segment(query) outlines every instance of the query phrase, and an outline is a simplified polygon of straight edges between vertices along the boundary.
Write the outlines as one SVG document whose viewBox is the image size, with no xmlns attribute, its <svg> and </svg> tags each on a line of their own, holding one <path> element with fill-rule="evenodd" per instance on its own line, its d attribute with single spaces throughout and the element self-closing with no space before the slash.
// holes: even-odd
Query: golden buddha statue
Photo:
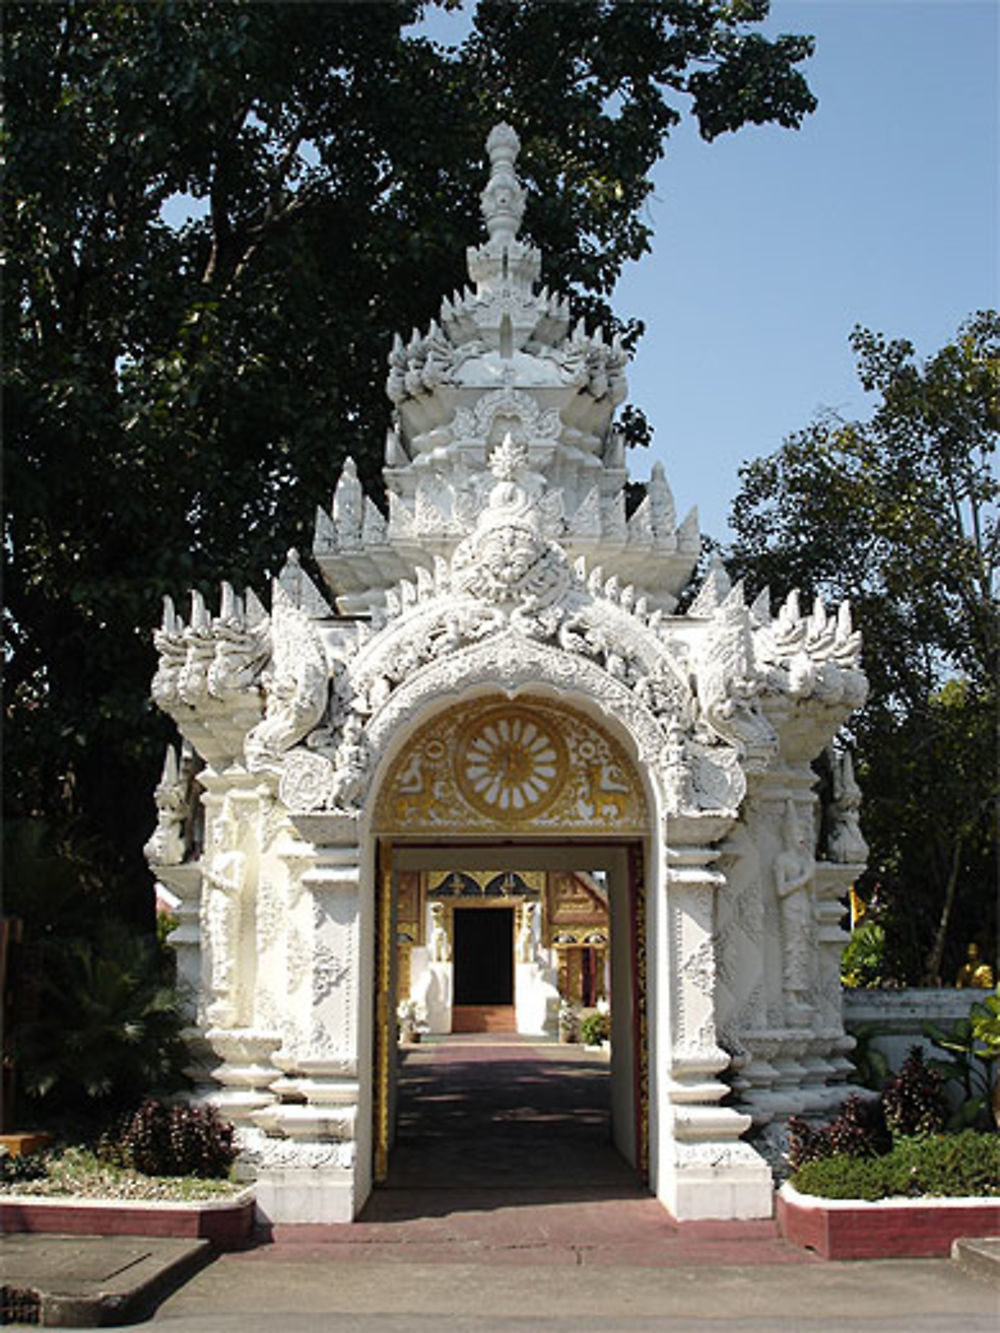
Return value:
<svg viewBox="0 0 1000 1333">
<path fill-rule="evenodd" d="M 955 983 L 956 988 L 992 989 L 994 985 L 994 975 L 991 966 L 982 960 L 979 946 L 975 943 L 970 943 L 967 947 L 967 962 L 959 969 Z"/>
<path fill-rule="evenodd" d="M 868 906 L 857 892 L 855 886 L 851 885 L 848 891 L 851 928 L 852 932 L 864 919 L 867 912 Z"/>
</svg>

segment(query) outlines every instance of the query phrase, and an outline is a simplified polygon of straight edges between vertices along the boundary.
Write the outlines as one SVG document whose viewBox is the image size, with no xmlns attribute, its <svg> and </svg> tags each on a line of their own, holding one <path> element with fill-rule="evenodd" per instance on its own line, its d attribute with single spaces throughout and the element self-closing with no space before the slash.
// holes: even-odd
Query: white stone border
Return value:
<svg viewBox="0 0 1000 1333">
<path fill-rule="evenodd" d="M 159 1212 L 198 1211 L 210 1212 L 239 1207 L 255 1201 L 256 1194 L 254 1186 L 248 1186 L 235 1194 L 223 1197 L 217 1196 L 202 1199 L 170 1200 L 137 1197 L 131 1198 L 72 1195 L 28 1194 L 9 1192 L 0 1193 L 0 1207 L 10 1203 L 34 1207 L 69 1207 L 83 1211 L 97 1208 L 125 1210 L 146 1209 Z"/>
<path fill-rule="evenodd" d="M 802 1194 L 786 1181 L 780 1188 L 779 1193 L 787 1203 L 803 1209 L 831 1211 L 859 1210 L 876 1212 L 892 1208 L 926 1208 L 930 1207 L 951 1209 L 995 1207 L 1000 1221 L 1000 1195 L 955 1197 L 951 1196 L 925 1195 L 917 1197 L 907 1196 L 892 1196 L 878 1200 L 828 1198 L 822 1195 Z"/>
</svg>

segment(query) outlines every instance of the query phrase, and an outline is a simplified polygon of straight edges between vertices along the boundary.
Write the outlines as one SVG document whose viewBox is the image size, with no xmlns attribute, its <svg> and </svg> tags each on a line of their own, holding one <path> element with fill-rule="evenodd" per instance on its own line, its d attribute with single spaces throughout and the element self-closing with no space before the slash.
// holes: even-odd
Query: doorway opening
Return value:
<svg viewBox="0 0 1000 1333">
<path fill-rule="evenodd" d="M 489 905 L 485 910 L 466 905 L 453 910 L 453 967 L 452 1032 L 516 1031 L 516 1016 L 514 1004 L 514 908 Z"/>
<path fill-rule="evenodd" d="M 374 1176 L 382 1184 L 543 1183 L 554 1189 L 585 1181 L 635 1185 L 647 1175 L 648 1099 L 645 973 L 645 909 L 641 842 L 609 841 L 381 843 L 378 945 L 379 1002 L 376 1008 Z"/>
<path fill-rule="evenodd" d="M 514 990 L 514 912 L 512 908 L 495 908 L 485 912 L 465 907 L 454 912 L 454 1006 L 512 1006 Z"/>
</svg>

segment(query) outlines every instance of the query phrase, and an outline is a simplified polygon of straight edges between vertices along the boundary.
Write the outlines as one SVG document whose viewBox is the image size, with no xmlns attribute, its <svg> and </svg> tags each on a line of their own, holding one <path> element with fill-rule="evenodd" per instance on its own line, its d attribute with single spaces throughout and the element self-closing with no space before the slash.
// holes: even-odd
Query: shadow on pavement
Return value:
<svg viewBox="0 0 1000 1333">
<path fill-rule="evenodd" d="M 608 1061 L 578 1050 L 518 1043 L 515 1037 L 502 1042 L 455 1042 L 444 1038 L 401 1053 L 397 1131 L 387 1182 L 373 1194 L 361 1221 L 385 1221 L 529 1205 L 617 1198 L 639 1199 L 649 1197 L 634 1171 L 611 1145 Z"/>
</svg>

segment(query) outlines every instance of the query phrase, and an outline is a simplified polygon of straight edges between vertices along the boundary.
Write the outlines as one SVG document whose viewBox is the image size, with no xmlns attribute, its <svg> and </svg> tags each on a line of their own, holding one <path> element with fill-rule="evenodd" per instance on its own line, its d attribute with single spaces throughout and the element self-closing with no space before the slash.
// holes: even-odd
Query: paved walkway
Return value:
<svg viewBox="0 0 1000 1333">
<path fill-rule="evenodd" d="M 344 1328 L 361 1333 L 392 1331 L 607 1333 L 707 1330 L 912 1333 L 996 1333 L 996 1292 L 942 1260 L 828 1265 L 780 1240 L 772 1222 L 677 1224 L 645 1190 L 610 1145 L 607 1064 L 577 1047 L 542 1046 L 501 1036 L 434 1040 L 404 1054 L 397 1137 L 387 1184 L 374 1194 L 361 1222 L 339 1227 L 278 1227 L 272 1245 L 222 1257 L 161 1306 L 156 1318 L 166 1333 Z"/>
<path fill-rule="evenodd" d="M 153 1319 L 167 1333 L 304 1333 L 330 1329 L 364 1333 L 536 1333 L 599 1333 L 703 1333 L 714 1328 L 744 1333 L 997 1333 L 1000 1317 L 997 1287 L 965 1274 L 948 1260 L 825 1263 L 781 1241 L 772 1222 L 676 1224 L 610 1147 L 607 1065 L 579 1048 L 535 1045 L 507 1037 L 434 1040 L 405 1053 L 400 1091 L 398 1138 L 387 1183 L 374 1194 L 361 1222 L 345 1226 L 276 1228 L 273 1241 L 216 1258 L 161 1304 Z M 137 1260 L 112 1238 L 89 1262 L 110 1273 Z M 22 1237 L 25 1263 L 45 1238 Z M 59 1274 L 58 1244 L 50 1240 L 50 1267 Z"/>
<path fill-rule="evenodd" d="M 387 1182 L 374 1193 L 360 1221 L 350 1225 L 277 1227 L 274 1248 L 259 1261 L 281 1263 L 286 1254 L 348 1263 L 415 1262 L 436 1265 L 489 1259 L 490 1264 L 548 1266 L 818 1262 L 811 1256 L 779 1239 L 773 1222 L 677 1224 L 611 1146 L 608 1059 L 580 1048 L 501 1035 L 440 1037 L 406 1050 L 401 1071 L 397 1134 Z"/>
</svg>

